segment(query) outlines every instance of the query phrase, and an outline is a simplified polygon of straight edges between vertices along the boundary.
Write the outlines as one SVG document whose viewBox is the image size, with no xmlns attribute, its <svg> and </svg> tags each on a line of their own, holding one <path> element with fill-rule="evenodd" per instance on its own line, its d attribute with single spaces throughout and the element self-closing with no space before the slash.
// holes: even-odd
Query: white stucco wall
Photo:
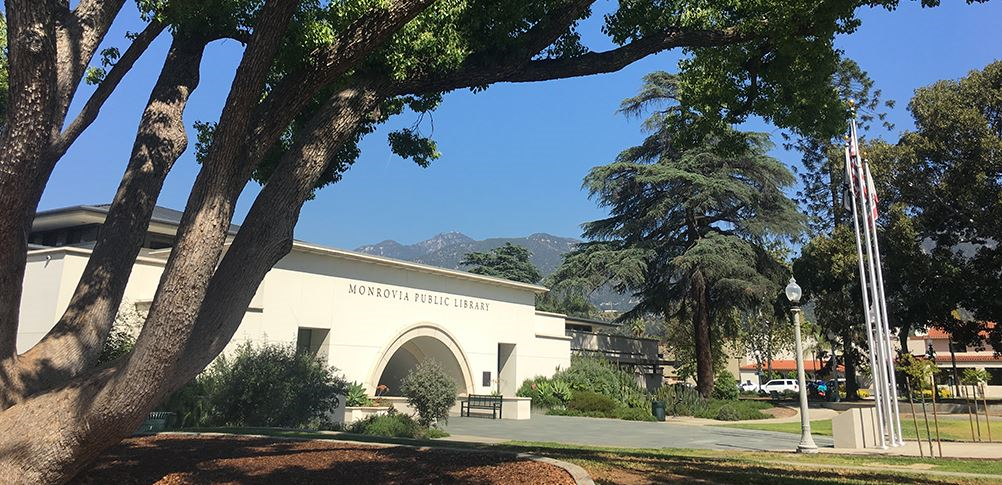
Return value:
<svg viewBox="0 0 1002 485">
<path fill-rule="evenodd" d="M 518 388 L 522 380 L 538 375 L 550 375 L 558 368 L 570 366 L 570 338 L 564 336 L 563 316 L 536 313 L 533 301 L 538 287 L 503 282 L 307 245 L 299 244 L 268 273 L 226 351 L 243 342 L 296 344 L 299 327 L 330 330 L 326 352 L 330 364 L 338 368 L 349 380 L 364 382 L 372 391 L 379 382 L 381 366 L 408 337 L 423 335 L 440 339 L 455 353 L 467 378 L 460 384 L 461 392 L 489 393 L 498 387 L 498 344 L 514 344 L 515 367 L 505 375 L 515 375 L 515 382 L 500 382 L 505 394 Z M 27 269 L 17 347 L 21 353 L 39 340 L 65 310 L 89 256 L 89 251 L 69 247 L 31 252 Z M 163 257 L 141 257 L 135 266 L 125 293 L 126 302 L 141 305 L 152 300 L 162 271 Z M 484 385 L 483 372 L 491 372 L 491 384 Z"/>
</svg>

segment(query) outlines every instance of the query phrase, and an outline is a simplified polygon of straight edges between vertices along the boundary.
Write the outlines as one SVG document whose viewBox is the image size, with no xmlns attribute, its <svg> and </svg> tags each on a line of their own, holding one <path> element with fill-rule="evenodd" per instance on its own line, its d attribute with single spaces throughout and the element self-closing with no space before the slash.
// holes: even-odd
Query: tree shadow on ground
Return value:
<svg viewBox="0 0 1002 485">
<path fill-rule="evenodd" d="M 676 455 L 660 450 L 623 450 L 609 451 L 582 449 L 565 449 L 545 447 L 519 446 L 517 450 L 579 464 L 588 469 L 596 483 L 725 483 L 778 485 L 783 484 L 852 483 L 937 483 L 936 477 L 877 470 L 856 470 L 836 467 L 828 468 L 800 467 L 784 464 L 773 464 L 744 460 L 737 452 L 733 457 L 723 458 Z M 944 482 L 955 483 L 947 478 Z"/>
<path fill-rule="evenodd" d="M 73 482 L 80 484 L 147 484 L 162 480 L 166 483 L 240 483 L 245 484 L 374 483 L 458 483 L 481 484 L 516 483 L 566 484 L 573 483 L 566 472 L 551 465 L 520 459 L 510 452 L 474 453 L 451 450 L 436 450 L 405 447 L 379 447 L 334 441 L 314 440 L 305 441 L 250 437 L 204 437 L 161 435 L 129 439 L 108 451 Z"/>
</svg>

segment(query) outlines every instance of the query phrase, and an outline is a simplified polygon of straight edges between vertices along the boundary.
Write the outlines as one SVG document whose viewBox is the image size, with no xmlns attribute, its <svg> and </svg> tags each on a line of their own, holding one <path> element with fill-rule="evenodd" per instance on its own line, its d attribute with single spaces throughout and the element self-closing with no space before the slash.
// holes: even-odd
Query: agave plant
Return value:
<svg viewBox="0 0 1002 485">
<path fill-rule="evenodd" d="M 353 407 L 370 406 L 373 400 L 369 397 L 363 384 L 358 382 L 352 382 L 347 389 L 346 400 L 346 406 Z"/>
<path fill-rule="evenodd" d="M 565 403 L 570 400 L 572 395 L 572 391 L 570 385 L 566 382 L 557 380 L 552 382 L 551 389 L 552 395 L 557 399 Z"/>
</svg>

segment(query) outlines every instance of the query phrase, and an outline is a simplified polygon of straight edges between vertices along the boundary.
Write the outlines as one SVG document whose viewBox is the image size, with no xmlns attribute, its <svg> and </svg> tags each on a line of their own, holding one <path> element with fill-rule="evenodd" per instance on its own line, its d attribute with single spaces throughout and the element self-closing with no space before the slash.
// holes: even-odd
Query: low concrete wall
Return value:
<svg viewBox="0 0 1002 485">
<path fill-rule="evenodd" d="M 390 408 L 386 406 L 348 407 L 342 406 L 335 410 L 333 414 L 333 418 L 335 422 L 341 423 L 347 426 L 357 421 L 364 419 L 369 416 L 374 415 L 387 414 Z"/>
</svg>

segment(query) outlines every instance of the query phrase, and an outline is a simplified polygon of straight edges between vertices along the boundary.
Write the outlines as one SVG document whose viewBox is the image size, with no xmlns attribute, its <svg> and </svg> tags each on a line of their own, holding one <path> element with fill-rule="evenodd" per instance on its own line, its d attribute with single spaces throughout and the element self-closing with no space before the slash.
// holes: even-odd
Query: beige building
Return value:
<svg viewBox="0 0 1002 485">
<path fill-rule="evenodd" d="M 400 387 L 400 380 L 417 362 L 431 357 L 441 362 L 459 385 L 461 394 L 486 394 L 497 391 L 511 400 L 523 380 L 539 375 L 549 375 L 570 364 L 572 338 L 566 331 L 565 316 L 535 311 L 535 296 L 548 290 L 544 287 L 347 251 L 296 241 L 291 252 L 266 275 L 229 347 L 245 342 L 289 344 L 325 360 L 351 380 L 363 382 L 372 392 L 379 384 L 389 386 L 391 396 Z M 24 352 L 44 336 L 65 309 L 84 268 L 107 211 L 107 206 L 80 206 L 38 213 L 31 234 L 18 339 L 18 352 Z M 125 299 L 143 313 L 153 299 L 180 217 L 180 212 L 157 208 L 125 293 Z M 506 417 L 527 418 L 528 401 L 505 411 Z M 514 415 L 522 407 L 526 416 Z"/>
<path fill-rule="evenodd" d="M 971 392 L 969 386 L 966 391 L 962 391 L 958 385 L 962 377 L 964 370 L 971 368 L 983 369 L 988 373 L 989 379 L 982 391 L 990 398 L 1002 398 L 1002 357 L 998 356 L 990 349 L 978 349 L 953 342 L 949 334 L 937 328 L 930 328 L 927 333 L 920 333 L 909 337 L 909 349 L 914 356 L 927 356 L 930 347 L 934 355 L 935 362 L 940 371 L 937 378 L 941 385 L 948 386 L 952 392 Z"/>
</svg>

